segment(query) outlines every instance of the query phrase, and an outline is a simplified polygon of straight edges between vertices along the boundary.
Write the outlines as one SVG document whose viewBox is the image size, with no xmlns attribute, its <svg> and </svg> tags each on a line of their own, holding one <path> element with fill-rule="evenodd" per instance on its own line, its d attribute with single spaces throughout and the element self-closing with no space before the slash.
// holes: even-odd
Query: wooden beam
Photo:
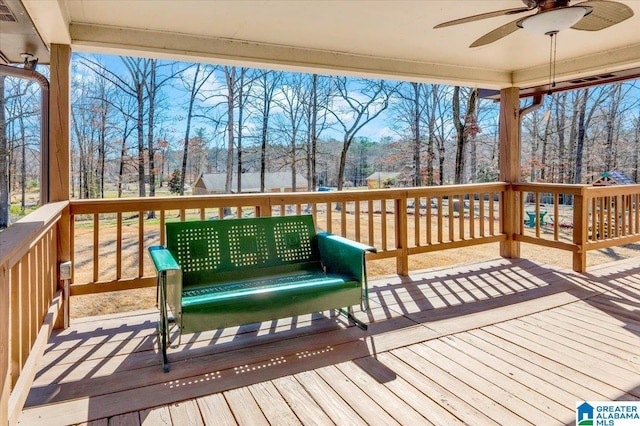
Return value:
<svg viewBox="0 0 640 426">
<path fill-rule="evenodd" d="M 516 183 L 520 181 L 521 174 L 520 157 L 520 122 L 519 87 L 501 89 L 500 103 L 500 180 L 505 182 Z M 513 238 L 517 230 L 520 205 L 517 194 L 511 186 L 505 192 L 505 199 L 501 206 L 501 219 L 503 223 L 503 230 L 508 240 L 500 243 L 500 255 L 507 258 L 518 258 L 520 254 L 520 243 Z"/>
<path fill-rule="evenodd" d="M 49 174 L 49 202 L 68 201 L 70 197 L 70 73 L 71 49 L 69 45 L 52 44 L 50 58 L 50 107 L 48 176 Z M 70 223 L 69 208 L 64 211 L 61 219 L 58 223 L 57 248 L 57 264 L 70 260 Z M 64 314 L 59 316 L 54 328 L 62 328 L 64 324 L 64 318 L 68 317 L 69 311 L 68 294 L 63 294 L 62 309 Z M 57 279 L 58 284 L 61 280 Z"/>
<path fill-rule="evenodd" d="M 588 201 L 584 195 L 574 196 L 573 212 L 574 216 L 573 243 L 579 248 L 573 254 L 573 270 L 582 273 L 586 272 L 587 241 L 588 227 Z"/>
</svg>

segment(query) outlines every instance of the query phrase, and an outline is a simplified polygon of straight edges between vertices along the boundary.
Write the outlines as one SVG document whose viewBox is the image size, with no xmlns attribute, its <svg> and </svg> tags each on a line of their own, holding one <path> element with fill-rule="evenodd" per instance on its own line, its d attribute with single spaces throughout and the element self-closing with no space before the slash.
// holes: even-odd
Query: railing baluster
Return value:
<svg viewBox="0 0 640 426">
<path fill-rule="evenodd" d="M 539 192 L 535 192 L 535 229 L 536 237 L 540 238 L 540 225 L 541 227 L 540 221 L 541 223 L 540 216 L 540 194 Z"/>
<path fill-rule="evenodd" d="M 605 197 L 599 197 L 598 199 L 600 208 L 599 213 L 599 223 L 598 230 L 599 232 L 598 239 L 601 240 L 605 239 L 604 235 L 605 227 L 604 229 L 605 223 L 604 219 L 605 215 Z"/>
<path fill-rule="evenodd" d="M 414 244 L 417 248 L 421 246 L 420 218 L 421 206 L 421 199 L 420 197 L 413 198 L 414 204 Z"/>
<path fill-rule="evenodd" d="M 455 200 L 454 196 L 449 196 L 448 201 L 449 224 L 449 241 L 453 241 L 455 240 L 454 235 L 454 206 Z"/>
<path fill-rule="evenodd" d="M 387 250 L 387 222 L 386 199 L 380 200 L 381 218 L 381 226 L 382 250 L 385 251 Z"/>
<path fill-rule="evenodd" d="M 354 208 L 355 230 L 355 240 L 359 242 L 361 241 L 361 217 L 360 204 L 360 200 L 355 200 L 354 204 Z"/>
<path fill-rule="evenodd" d="M 438 243 L 442 243 L 444 238 L 443 212 L 443 198 L 442 196 L 438 196 L 437 201 L 438 199 L 438 215 L 437 219 L 438 229 L 437 235 Z"/>
<path fill-rule="evenodd" d="M 24 313 L 28 311 L 28 300 L 24 300 L 22 284 L 20 263 L 19 263 L 11 269 L 11 291 L 9 295 L 3 295 L 3 297 L 8 296 L 10 300 L 9 305 L 13 309 L 10 309 L 11 326 L 10 329 L 11 351 L 10 356 L 11 362 L 10 366 L 12 379 L 12 387 L 18 378 L 26 357 L 23 355 L 24 347 L 23 342 L 25 339 L 25 332 L 24 328 L 27 322 L 23 320 Z M 6 323 L 3 327 L 7 326 Z M 22 263 L 24 263 L 24 257 Z"/>
<path fill-rule="evenodd" d="M 93 227 L 93 278 L 94 282 L 99 282 L 99 214 L 97 213 L 93 215 L 94 220 Z"/>
<path fill-rule="evenodd" d="M 478 217 L 479 229 L 479 234 L 481 238 L 485 236 L 485 210 L 484 197 L 485 193 L 480 192 L 482 193 L 479 193 L 479 208 L 478 206 L 479 213 Z"/>
<path fill-rule="evenodd" d="M 122 212 L 118 212 L 116 220 L 116 279 L 119 280 L 122 278 Z M 162 210 L 161 215 L 164 213 Z"/>
<path fill-rule="evenodd" d="M 347 235 L 347 202 L 343 202 L 339 205 L 341 206 L 340 212 L 341 232 L 341 236 L 346 237 Z"/>
<path fill-rule="evenodd" d="M 368 238 L 369 236 L 368 244 L 374 246 L 375 246 L 374 235 L 374 215 L 373 217 L 374 205 L 373 200 L 369 199 L 371 200 L 368 200 Z"/>
<path fill-rule="evenodd" d="M 489 233 L 491 236 L 495 235 L 495 223 L 494 225 L 495 217 L 495 193 L 493 192 L 489 192 Z"/>
<path fill-rule="evenodd" d="M 139 211 L 138 220 L 138 278 L 143 277 L 144 275 L 144 249 L 145 251 L 144 242 L 144 211 Z"/>
<path fill-rule="evenodd" d="M 427 241 L 426 242 L 427 245 L 431 245 L 433 241 L 432 240 L 432 227 L 431 198 L 426 196 L 425 203 L 425 219 L 426 237 Z"/>
<path fill-rule="evenodd" d="M 635 233 L 638 234 L 640 233 L 640 194 L 634 194 L 634 197 L 633 208 L 636 214 L 636 224 Z"/>
<path fill-rule="evenodd" d="M 591 231 L 589 234 L 589 240 L 594 241 L 596 240 L 597 232 L 597 198 L 592 198 L 591 201 Z"/>
<path fill-rule="evenodd" d="M 33 342 L 34 342 L 38 332 L 40 323 L 37 319 L 37 293 L 36 274 L 37 264 L 33 247 L 29 251 L 29 255 L 27 264 L 28 266 L 29 282 L 29 303 L 30 309 L 28 310 L 29 314 L 28 324 L 30 329 L 29 336 L 25 353 L 28 354 Z"/>
<path fill-rule="evenodd" d="M 465 194 L 460 194 L 459 207 L 458 224 L 459 230 L 459 240 L 465 240 L 465 214 L 466 208 L 464 198 L 465 200 Z"/>
</svg>

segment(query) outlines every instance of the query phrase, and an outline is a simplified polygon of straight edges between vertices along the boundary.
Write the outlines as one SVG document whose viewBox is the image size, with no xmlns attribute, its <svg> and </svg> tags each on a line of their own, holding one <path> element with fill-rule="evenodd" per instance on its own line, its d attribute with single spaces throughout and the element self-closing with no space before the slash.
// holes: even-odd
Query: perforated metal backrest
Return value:
<svg viewBox="0 0 640 426">
<path fill-rule="evenodd" d="M 319 261 L 319 255 L 315 238 L 315 231 L 312 215 L 274 217 L 166 223 L 167 246 L 182 268 L 185 283 L 207 283 L 252 276 L 257 269 L 274 268 Z"/>
</svg>

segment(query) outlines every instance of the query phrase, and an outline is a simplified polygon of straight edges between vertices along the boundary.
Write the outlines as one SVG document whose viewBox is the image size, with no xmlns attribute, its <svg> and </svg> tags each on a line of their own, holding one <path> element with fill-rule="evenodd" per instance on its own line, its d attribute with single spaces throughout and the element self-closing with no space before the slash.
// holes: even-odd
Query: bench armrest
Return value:
<svg viewBox="0 0 640 426">
<path fill-rule="evenodd" d="M 157 272 L 162 272 L 170 270 L 179 270 L 180 267 L 169 250 L 162 246 L 151 246 L 148 250 L 153 262 Z"/>
<path fill-rule="evenodd" d="M 361 283 L 362 289 L 362 299 L 361 306 L 363 310 L 368 310 L 368 291 L 365 261 L 365 254 L 368 252 L 376 252 L 375 248 L 343 237 L 323 232 L 317 234 L 319 252 L 322 264 L 327 272 L 348 275 L 354 277 Z"/>
<path fill-rule="evenodd" d="M 153 262 L 158 275 L 157 288 L 159 302 L 168 304 L 174 316 L 176 323 L 181 326 L 181 308 L 182 286 L 182 272 L 181 268 L 169 250 L 162 246 L 150 246 L 148 250 Z"/>
</svg>

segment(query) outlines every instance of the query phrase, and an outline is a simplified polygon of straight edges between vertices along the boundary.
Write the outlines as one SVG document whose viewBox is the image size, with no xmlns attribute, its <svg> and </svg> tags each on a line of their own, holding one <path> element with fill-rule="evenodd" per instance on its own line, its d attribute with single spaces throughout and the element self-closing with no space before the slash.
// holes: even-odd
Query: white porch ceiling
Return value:
<svg viewBox="0 0 640 426">
<path fill-rule="evenodd" d="M 474 40 L 489 31 L 512 20 L 515 16 L 502 16 L 436 30 L 434 24 L 479 13 L 524 6 L 520 0 L 329 1 L 309 0 L 218 1 L 204 0 L 22 0 L 45 42 L 71 44 L 74 51 L 135 55 L 293 70 L 373 76 L 420 81 L 462 84 L 484 88 L 525 87 L 546 83 L 548 77 L 549 37 L 520 30 L 492 44 L 472 49 L 468 47 Z M 632 18 L 602 31 L 594 32 L 567 30 L 558 35 L 557 69 L 558 79 L 572 79 L 640 67 L 640 0 L 622 0 L 636 13 Z"/>
</svg>

